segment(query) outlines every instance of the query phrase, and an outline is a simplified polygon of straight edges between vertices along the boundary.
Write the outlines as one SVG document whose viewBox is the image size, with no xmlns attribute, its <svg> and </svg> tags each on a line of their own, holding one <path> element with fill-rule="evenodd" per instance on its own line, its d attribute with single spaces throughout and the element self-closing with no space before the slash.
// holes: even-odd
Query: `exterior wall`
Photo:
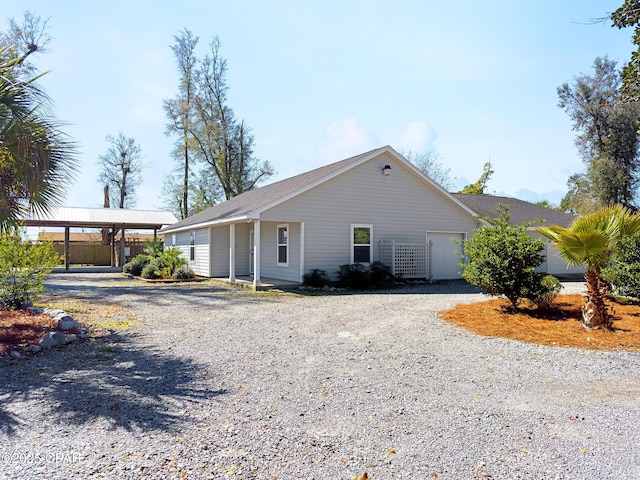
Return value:
<svg viewBox="0 0 640 480">
<path fill-rule="evenodd" d="M 406 166 L 390 155 L 384 154 L 263 213 L 261 219 L 275 224 L 305 222 L 305 239 L 305 271 L 319 267 L 334 276 L 340 265 L 350 263 L 351 224 L 369 224 L 373 226 L 373 260 L 380 258 L 378 244 L 381 240 L 403 242 L 425 242 L 426 231 L 453 232 L 465 232 L 469 237 L 477 226 L 477 221 L 460 207 L 424 181 Z M 268 235 L 263 235 L 262 254 L 268 254 L 270 249 Z M 393 168 L 390 176 L 383 175 L 381 171 L 386 164 Z"/>
<path fill-rule="evenodd" d="M 250 224 L 246 223 L 236 224 L 235 231 L 235 240 L 236 276 L 245 276 L 250 274 L 250 247 L 249 242 L 250 230 L 254 227 Z"/>
<path fill-rule="evenodd" d="M 173 246 L 173 235 L 175 235 L 175 248 L 179 248 L 182 252 L 181 256 L 188 262 L 189 260 L 189 232 L 187 231 L 185 232 L 179 232 L 175 234 L 169 234 L 165 240 L 165 247 L 169 247 Z"/>
<path fill-rule="evenodd" d="M 211 227 L 210 264 L 210 277 L 228 277 L 229 273 L 229 256 L 230 240 L 229 235 L 230 227 L 228 226 Z"/>
<path fill-rule="evenodd" d="M 210 254 L 210 241 L 209 228 L 195 230 L 195 261 L 188 263 L 197 275 L 209 277 L 210 276 L 210 266 L 209 262 Z"/>
<path fill-rule="evenodd" d="M 282 223 L 267 222 L 261 221 L 261 277 L 273 278 L 296 282 L 301 281 L 300 276 L 300 223 L 287 223 L 288 227 L 288 266 L 277 265 L 277 226 Z"/>
</svg>

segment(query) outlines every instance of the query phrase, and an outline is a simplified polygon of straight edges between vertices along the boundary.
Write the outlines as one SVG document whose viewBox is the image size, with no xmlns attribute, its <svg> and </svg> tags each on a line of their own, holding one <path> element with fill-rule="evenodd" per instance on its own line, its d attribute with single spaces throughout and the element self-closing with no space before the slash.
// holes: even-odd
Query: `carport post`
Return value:
<svg viewBox="0 0 640 480">
<path fill-rule="evenodd" d="M 114 267 L 116 262 L 115 255 L 115 238 L 116 234 L 115 225 L 113 225 L 111 229 L 110 237 L 111 257 L 111 267 Z"/>
<path fill-rule="evenodd" d="M 124 265 L 125 261 L 125 231 L 122 227 L 121 234 L 120 258 L 119 265 L 117 265 L 121 267 Z"/>
<path fill-rule="evenodd" d="M 65 233 L 64 237 L 65 241 L 65 270 L 69 272 L 70 264 L 70 228 L 69 226 L 65 226 Z"/>
</svg>

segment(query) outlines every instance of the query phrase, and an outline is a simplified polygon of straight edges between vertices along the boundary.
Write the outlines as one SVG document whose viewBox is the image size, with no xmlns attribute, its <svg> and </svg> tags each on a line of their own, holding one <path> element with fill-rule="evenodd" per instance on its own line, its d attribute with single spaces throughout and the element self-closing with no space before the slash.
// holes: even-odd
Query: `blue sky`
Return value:
<svg viewBox="0 0 640 480">
<path fill-rule="evenodd" d="M 495 172 L 488 185 L 489 192 L 533 201 L 545 198 L 558 203 L 566 191 L 567 177 L 583 168 L 574 145 L 575 132 L 567 115 L 557 107 L 556 87 L 580 74 L 590 72 L 595 57 L 607 55 L 621 65 L 630 57 L 632 32 L 589 22 L 616 9 L 623 1 L 546 0 L 522 2 L 510 0 L 323 1 L 319 2 L 273 1 L 153 1 L 23 0 L 2 6 L 3 17 L 19 19 L 27 9 L 49 20 L 50 51 L 33 60 L 40 69 L 50 71 L 41 83 L 54 101 L 58 118 L 69 124 L 64 129 L 78 143 L 81 171 L 65 202 L 67 206 L 101 207 L 103 190 L 98 181 L 98 156 L 107 150 L 105 135 L 123 133 L 138 140 L 147 164 L 136 208 L 157 209 L 162 207 L 161 191 L 164 175 L 174 168 L 170 154 L 174 139 L 166 137 L 162 100 L 176 96 L 178 76 L 170 44 L 181 29 L 187 28 L 200 38 L 199 56 L 205 55 L 209 41 L 218 35 L 228 66 L 229 104 L 254 132 L 256 157 L 270 160 L 277 170 L 274 181 L 387 144 L 399 150 L 419 152 L 435 149 L 460 186 L 478 179 L 484 163 L 491 160 Z"/>
</svg>

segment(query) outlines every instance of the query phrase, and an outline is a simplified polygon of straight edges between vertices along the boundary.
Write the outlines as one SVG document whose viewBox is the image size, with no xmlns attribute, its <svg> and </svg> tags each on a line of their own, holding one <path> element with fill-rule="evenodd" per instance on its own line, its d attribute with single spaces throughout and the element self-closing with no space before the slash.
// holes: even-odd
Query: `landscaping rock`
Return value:
<svg viewBox="0 0 640 480">
<path fill-rule="evenodd" d="M 57 332 L 49 332 L 43 335 L 43 336 L 40 340 L 39 344 L 41 348 L 47 350 L 66 343 L 66 339 L 64 334 L 56 331 Z"/>
<path fill-rule="evenodd" d="M 31 345 L 23 348 L 23 352 L 32 353 L 37 353 L 41 351 L 42 349 L 43 348 L 39 345 Z"/>
<path fill-rule="evenodd" d="M 72 318 L 67 315 L 58 320 L 58 327 L 62 330 L 80 330 L 83 328 L 82 325 L 77 322 Z"/>
<path fill-rule="evenodd" d="M 9 352 L 9 354 L 12 358 L 19 359 L 23 358 L 21 354 L 17 351 L 13 351 L 13 350 Z"/>
</svg>

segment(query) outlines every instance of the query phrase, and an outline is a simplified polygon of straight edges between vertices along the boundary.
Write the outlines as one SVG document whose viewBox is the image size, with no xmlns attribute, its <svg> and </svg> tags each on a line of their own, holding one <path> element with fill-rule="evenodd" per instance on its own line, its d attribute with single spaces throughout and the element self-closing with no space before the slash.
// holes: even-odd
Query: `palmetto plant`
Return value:
<svg viewBox="0 0 640 480">
<path fill-rule="evenodd" d="M 36 82 L 43 74 L 30 78 L 24 78 L 24 72 L 20 71 L 20 67 L 27 55 L 17 56 L 14 51 L 7 48 L 0 48 L 0 232 L 6 231 L 17 223 L 20 218 L 32 212 L 44 212 L 50 207 L 60 203 L 64 194 L 64 189 L 74 177 L 78 167 L 77 161 L 74 156 L 75 146 L 60 129 L 61 124 L 52 115 L 49 99 L 38 87 Z"/>
<path fill-rule="evenodd" d="M 537 230 L 545 236 L 551 239 L 554 245 L 559 251 L 560 256 L 572 265 L 581 265 L 585 267 L 585 278 L 587 290 L 585 304 L 582 308 L 583 324 L 588 329 L 612 329 L 612 321 L 605 300 L 609 285 L 602 277 L 601 272 L 609 263 L 612 255 L 618 250 L 621 239 L 640 230 L 640 215 L 634 214 L 628 209 L 619 205 L 612 207 L 607 207 L 576 219 L 566 228 L 558 226 L 541 227 Z"/>
</svg>

